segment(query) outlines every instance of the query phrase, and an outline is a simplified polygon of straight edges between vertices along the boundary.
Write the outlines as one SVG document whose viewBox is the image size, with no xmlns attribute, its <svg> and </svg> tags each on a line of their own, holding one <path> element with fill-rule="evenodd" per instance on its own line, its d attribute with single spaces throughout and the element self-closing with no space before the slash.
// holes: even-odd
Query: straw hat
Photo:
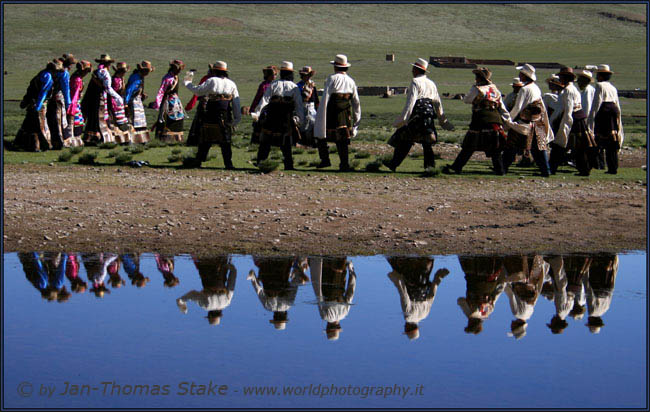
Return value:
<svg viewBox="0 0 650 412">
<path fill-rule="evenodd" d="M 312 77 L 315 73 L 311 66 L 303 66 L 301 70 L 300 68 L 299 74 L 304 75 L 312 75 Z"/>
<path fill-rule="evenodd" d="M 144 60 L 142 62 L 137 64 L 136 66 L 138 70 L 149 70 L 147 71 L 152 72 L 155 70 L 151 63 L 151 62 Z"/>
<path fill-rule="evenodd" d="M 574 79 L 575 81 L 576 76 L 572 68 L 570 67 L 562 67 L 560 71 L 560 72 L 557 73 L 558 76 L 564 76 L 571 77 L 573 82 Z"/>
<path fill-rule="evenodd" d="M 559 76 L 558 76 L 554 74 L 549 77 L 550 78 L 545 79 L 545 82 L 549 84 L 553 84 L 560 87 L 564 87 L 564 85 L 560 80 Z"/>
<path fill-rule="evenodd" d="M 124 72 L 128 71 L 129 67 L 127 63 L 125 62 L 119 62 L 112 68 L 116 71 L 114 72 Z"/>
<path fill-rule="evenodd" d="M 535 72 L 535 68 L 531 65 L 529 64 L 525 64 L 522 66 L 518 66 L 515 68 L 528 77 L 532 80 L 535 81 L 537 80 Z"/>
<path fill-rule="evenodd" d="M 607 73 L 611 74 L 615 73 L 610 70 L 610 66 L 606 64 L 601 64 L 599 65 L 598 65 L 596 70 L 594 71 L 597 73 Z"/>
<path fill-rule="evenodd" d="M 227 63 L 223 61 L 217 61 L 213 64 L 208 64 L 209 68 L 212 70 L 228 71 Z"/>
<path fill-rule="evenodd" d="M 474 72 L 472 73 L 481 75 L 485 80 L 490 80 L 492 74 L 490 70 L 486 67 L 478 67 L 478 68 L 471 71 Z"/>
<path fill-rule="evenodd" d="M 335 60 L 329 62 L 332 64 L 337 67 L 348 67 L 352 66 L 348 62 L 347 56 L 342 54 L 338 54 L 335 56 Z"/>
<path fill-rule="evenodd" d="M 426 72 L 428 72 L 428 63 L 425 59 L 419 58 L 415 61 L 417 62 L 412 63 L 411 65 L 420 69 Z"/>
<path fill-rule="evenodd" d="M 577 69 L 573 72 L 578 76 L 579 76 L 587 78 L 591 80 L 593 77 L 593 76 L 592 72 L 586 69 Z"/>
<path fill-rule="evenodd" d="M 102 54 L 99 59 L 95 59 L 95 60 L 97 63 L 110 64 L 116 61 L 109 56 L 111 55 L 106 54 Z"/>
<path fill-rule="evenodd" d="M 293 64 L 292 62 L 288 61 L 284 61 L 281 63 L 280 70 L 287 71 L 294 71 Z"/>
<path fill-rule="evenodd" d="M 170 61 L 170 68 L 175 68 L 179 71 L 183 70 L 185 67 L 185 63 L 181 60 L 180 60 L 175 59 Z"/>
<path fill-rule="evenodd" d="M 513 83 L 509 84 L 512 86 L 518 86 L 520 87 L 524 86 L 524 85 L 519 78 L 520 77 L 516 77 L 514 78 L 513 79 Z"/>
</svg>

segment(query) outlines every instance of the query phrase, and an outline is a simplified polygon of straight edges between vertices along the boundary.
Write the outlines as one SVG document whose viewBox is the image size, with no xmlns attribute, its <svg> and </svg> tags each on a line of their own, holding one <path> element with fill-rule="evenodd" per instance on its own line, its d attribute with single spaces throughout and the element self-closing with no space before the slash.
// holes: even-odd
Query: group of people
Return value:
<svg viewBox="0 0 650 412">
<path fill-rule="evenodd" d="M 253 120 L 252 143 L 258 143 L 257 164 L 268 158 L 272 145 L 282 150 L 285 170 L 293 170 L 292 147 L 298 143 L 317 147 L 320 158 L 319 168 L 331 166 L 327 142 L 336 144 L 340 171 L 350 171 L 348 146 L 357 133 L 361 119 L 361 107 L 356 84 L 348 72 L 351 65 L 345 55 L 339 54 L 331 62 L 335 72 L 327 77 L 321 99 L 312 78 L 316 71 L 305 65 L 299 72 L 302 81 L 295 83 L 293 62 L 283 61 L 280 67 L 268 66 L 263 69 L 264 78 L 250 107 L 241 105 L 237 85 L 229 78 L 227 62 L 221 61 L 212 64 L 197 86 L 193 84 L 195 70 L 189 70 L 181 81 L 178 77 L 186 65 L 180 60 L 172 60 L 150 108 L 158 110 L 157 120 L 151 129 L 163 141 L 184 142 L 183 122 L 187 111 L 197 107 L 186 144 L 198 147 L 197 155 L 184 165 L 199 167 L 205 160 L 212 144 L 220 145 L 226 169 L 234 169 L 231 144 L 233 131 L 244 115 L 249 113 Z M 452 164 L 442 170 L 446 173 L 460 173 L 475 151 L 483 151 L 491 159 L 494 172 L 500 175 L 506 174 L 518 154 L 535 162 L 542 176 L 554 175 L 560 165 L 570 162 L 578 169 L 579 175 L 588 176 L 592 168 L 603 168 L 606 162 L 608 173 L 617 174 L 618 154 L 624 139 L 618 91 L 609 81 L 613 73 L 608 65 L 590 66 L 580 69 L 565 67 L 546 81 L 551 92 L 543 94 L 537 83 L 536 70 L 531 64 L 523 64 L 512 84 L 513 92 L 504 97 L 491 79 L 492 73 L 486 66 L 472 70 L 476 80 L 462 101 L 472 106 L 471 120 L 460 152 Z M 130 68 L 123 62 L 116 63 L 112 77 L 108 69 L 114 61 L 108 54 L 95 59 L 97 66 L 68 54 L 51 62 L 32 79 L 20 106 L 27 109 L 25 120 L 16 137 L 15 145 L 25 150 L 40 150 L 106 142 L 129 143 L 146 143 L 150 138 L 143 102 L 147 97 L 144 91 L 144 78 L 155 69 L 148 60 L 140 62 L 124 84 L 124 75 Z M 383 163 L 394 172 L 416 142 L 423 146 L 425 169 L 436 166 L 432 146 L 438 141 L 435 119 L 444 130 L 455 130 L 444 112 L 436 84 L 427 77 L 428 61 L 418 58 L 411 66 L 412 81 L 407 90 L 404 109 L 394 123 L 396 130 L 387 143 L 394 147 L 393 158 Z M 195 95 L 184 108 L 177 94 L 181 82 Z M 91 80 L 82 99 L 83 78 L 90 73 Z M 594 73 L 596 78 L 595 86 L 590 85 Z"/>
<path fill-rule="evenodd" d="M 542 296 L 554 303 L 556 311 L 547 325 L 553 334 L 562 333 L 568 326 L 568 317 L 580 320 L 588 313 L 587 325 L 592 333 L 598 333 L 604 325 L 602 318 L 611 305 L 618 268 L 618 256 L 612 255 L 578 256 L 483 256 L 459 256 L 459 262 L 466 280 L 466 294 L 456 302 L 467 319 L 466 333 L 477 334 L 482 331 L 484 322 L 490 317 L 501 294 L 506 294 L 513 317 L 510 335 L 518 339 L 524 336 L 538 300 Z M 289 319 L 289 311 L 295 303 L 299 287 L 311 282 L 321 319 L 326 322 L 325 329 L 328 339 L 338 339 L 342 330 L 341 322 L 349 315 L 356 291 L 357 277 L 353 264 L 345 257 L 271 257 L 253 256 L 253 262 L 257 269 L 249 271 L 247 278 L 265 310 L 273 313 L 269 322 L 278 330 L 286 329 Z M 67 301 L 71 294 L 65 287 L 65 278 L 69 280 L 72 292 L 84 293 L 89 285 L 79 275 L 80 264 L 84 264 L 92 292 L 99 298 L 110 292 L 109 286 L 119 288 L 126 284 L 120 275 L 121 266 L 133 285 L 142 289 L 150 280 L 140 271 L 140 260 L 138 254 L 75 254 L 34 252 L 18 254 L 27 278 L 45 300 Z M 439 287 L 450 272 L 443 267 L 432 274 L 435 260 L 431 257 L 387 257 L 391 270 L 387 276 L 398 292 L 404 320 L 404 332 L 409 339 L 417 339 L 420 334 L 420 323 L 428 317 Z M 188 303 L 192 302 L 207 312 L 208 322 L 212 325 L 220 324 L 223 312 L 232 302 L 238 273 L 229 255 L 205 258 L 192 257 L 201 280 L 202 290 L 190 290 L 175 300 L 180 312 L 188 313 Z M 163 277 L 165 288 L 180 285 L 180 279 L 174 275 L 174 257 L 154 254 L 156 265 Z"/>
</svg>

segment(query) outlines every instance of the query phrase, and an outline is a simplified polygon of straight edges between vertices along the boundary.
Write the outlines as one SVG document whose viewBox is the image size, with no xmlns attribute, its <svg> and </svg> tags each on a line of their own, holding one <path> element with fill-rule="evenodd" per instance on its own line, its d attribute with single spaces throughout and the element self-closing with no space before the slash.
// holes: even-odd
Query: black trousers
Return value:
<svg viewBox="0 0 650 412">
<path fill-rule="evenodd" d="M 460 173 L 475 151 L 467 148 L 462 148 L 460 152 L 450 167 L 458 173 Z M 500 175 L 505 175 L 503 164 L 503 160 L 501 151 L 493 151 L 490 155 L 492 162 L 493 167 L 495 174 Z"/>
<path fill-rule="evenodd" d="M 399 142 L 395 148 L 394 151 L 392 160 L 390 161 L 392 168 L 397 168 L 403 161 L 407 156 L 409 152 L 414 144 L 413 142 Z M 422 143 L 424 158 L 424 169 L 431 167 L 435 167 L 435 162 L 434 153 L 432 148 L 432 144 L 428 143 Z"/>
<path fill-rule="evenodd" d="M 233 168 L 232 159 L 232 153 L 231 142 L 224 142 L 220 144 L 220 145 L 224 163 L 227 168 Z M 196 158 L 198 161 L 203 162 L 207 160 L 207 156 L 210 149 L 213 143 L 207 142 L 202 142 L 204 143 L 199 143 Z"/>
<path fill-rule="evenodd" d="M 293 169 L 292 145 L 288 142 L 280 146 L 283 156 L 284 169 L 287 170 Z M 267 159 L 270 153 L 271 149 L 271 142 L 267 140 L 268 141 L 260 142 L 257 155 L 257 163 Z"/>
<path fill-rule="evenodd" d="M 605 154 L 605 158 L 607 167 L 607 172 L 612 174 L 616 174 L 619 166 L 619 156 L 618 154 L 619 150 L 619 146 L 617 142 L 612 140 L 612 141 L 605 142 L 602 146 L 604 150 Z"/>
<path fill-rule="evenodd" d="M 349 159 L 348 142 L 344 140 L 340 140 L 336 142 L 337 151 L 340 161 L 339 169 L 345 169 L 349 168 Z M 330 162 L 329 156 L 329 152 L 327 142 L 325 139 L 318 139 L 317 145 L 321 161 L 326 162 Z"/>
<path fill-rule="evenodd" d="M 552 175 L 556 174 L 558 167 L 564 163 L 566 159 L 567 148 L 566 148 L 554 143 L 550 143 L 551 152 L 549 160 L 550 172 Z"/>
</svg>

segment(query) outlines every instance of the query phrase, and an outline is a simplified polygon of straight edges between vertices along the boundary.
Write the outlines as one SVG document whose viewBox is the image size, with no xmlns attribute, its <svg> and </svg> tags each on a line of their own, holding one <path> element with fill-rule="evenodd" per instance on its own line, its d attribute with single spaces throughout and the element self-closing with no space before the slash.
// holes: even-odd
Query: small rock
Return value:
<svg viewBox="0 0 650 412">
<path fill-rule="evenodd" d="M 44 239 L 48 241 L 51 241 L 52 239 L 52 238 L 46 235 L 44 235 Z"/>
</svg>

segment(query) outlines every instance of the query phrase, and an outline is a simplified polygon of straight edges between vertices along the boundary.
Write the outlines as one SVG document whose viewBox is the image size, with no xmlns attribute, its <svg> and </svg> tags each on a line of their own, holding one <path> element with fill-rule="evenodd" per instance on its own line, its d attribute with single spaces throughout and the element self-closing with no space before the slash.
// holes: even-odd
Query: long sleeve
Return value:
<svg viewBox="0 0 650 412">
<path fill-rule="evenodd" d="M 411 305 L 411 301 L 404 283 L 403 276 L 397 272 L 392 271 L 389 275 L 390 280 L 391 280 L 399 292 L 402 309 L 405 316 L 410 312 Z"/>
<path fill-rule="evenodd" d="M 187 313 L 187 304 L 186 306 L 187 301 L 193 301 L 197 303 L 201 307 L 207 307 L 209 303 L 204 293 L 197 291 L 193 290 L 180 297 L 176 301 L 177 305 L 183 313 Z"/>
<path fill-rule="evenodd" d="M 227 281 L 227 288 L 229 292 L 234 292 L 237 276 L 237 271 L 234 265 L 230 264 L 229 265 L 229 271 Z"/>
<path fill-rule="evenodd" d="M 348 282 L 346 291 L 345 295 L 346 303 L 351 304 L 353 299 L 356 287 L 356 275 L 352 270 L 349 274 Z"/>
<path fill-rule="evenodd" d="M 237 87 L 235 87 L 233 94 L 233 117 L 234 115 L 233 122 L 233 127 L 238 125 L 240 123 L 241 119 L 241 105 L 240 98 Z"/>
<path fill-rule="evenodd" d="M 295 104 L 294 111 L 294 115 L 298 117 L 299 121 L 299 126 L 304 124 L 304 106 L 301 92 L 299 87 L 295 87 L 292 91 L 293 97 Z"/>
<path fill-rule="evenodd" d="M 267 105 L 270 100 L 272 91 L 270 86 L 265 91 L 254 111 L 255 118 L 259 118 L 259 116 L 263 108 Z"/>
<path fill-rule="evenodd" d="M 45 72 L 40 76 L 41 84 L 42 84 L 41 89 L 36 100 L 36 104 L 34 108 L 36 111 L 40 111 L 49 92 L 53 86 L 53 80 L 52 76 L 49 72 Z"/>
<path fill-rule="evenodd" d="M 565 88 L 565 92 L 562 93 L 562 117 L 561 121 L 555 140 L 556 143 L 563 147 L 566 147 L 568 140 L 568 136 L 570 132 L 571 128 L 573 124 L 573 112 L 574 108 L 573 101 L 569 92 Z M 556 118 L 555 114 L 560 110 L 554 112 L 551 120 L 550 121 L 553 125 L 553 118 Z"/>
<path fill-rule="evenodd" d="M 63 94 L 66 107 L 67 108 L 71 107 L 70 84 L 70 73 L 66 70 L 62 70 L 59 80 L 60 84 L 60 88 Z"/>
<path fill-rule="evenodd" d="M 602 103 L 603 94 L 601 86 L 597 83 L 595 87 L 594 98 L 589 115 L 588 120 L 588 126 L 593 133 L 595 124 L 595 117 Z"/>
<path fill-rule="evenodd" d="M 187 80 L 183 82 L 188 90 L 189 90 L 196 96 L 203 96 L 208 94 L 212 91 L 214 87 L 212 82 L 207 81 L 203 82 L 198 85 L 193 85 L 191 81 Z"/>
<path fill-rule="evenodd" d="M 529 94 L 527 87 L 522 87 L 518 93 L 513 107 L 510 111 L 510 116 L 513 122 L 523 109 Z"/>
<path fill-rule="evenodd" d="M 463 99 L 464 104 L 473 104 L 474 100 L 479 96 L 480 92 L 480 91 L 476 85 L 473 85 Z"/>
<path fill-rule="evenodd" d="M 192 110 L 195 106 L 198 100 L 198 97 L 195 93 L 192 98 L 185 107 L 186 112 L 187 111 Z M 200 80 L 199 85 L 203 84 L 210 76 L 206 75 Z"/>
<path fill-rule="evenodd" d="M 361 118 L 361 109 L 357 86 L 355 84 L 354 91 L 352 97 L 352 109 L 354 122 L 353 127 L 352 133 L 353 137 L 356 136 L 357 130 L 360 124 Z"/>
<path fill-rule="evenodd" d="M 416 81 L 412 81 L 409 86 L 407 90 L 406 97 L 406 101 L 402 112 L 400 116 L 396 120 L 393 125 L 394 127 L 398 128 L 406 124 L 411 114 L 413 108 L 418 97 Z"/>
<path fill-rule="evenodd" d="M 326 115 L 327 107 L 329 100 L 330 91 L 331 85 L 331 75 L 325 82 L 323 93 L 323 99 L 317 111 L 314 128 L 314 136 L 321 139 L 326 137 Z"/>
<path fill-rule="evenodd" d="M 83 87 L 83 82 L 82 78 L 78 76 L 75 76 L 71 78 L 70 92 L 71 90 L 71 102 L 68 108 L 67 113 L 68 115 L 72 115 L 76 112 L 76 108 L 78 103 L 81 96 L 81 92 Z"/>
<path fill-rule="evenodd" d="M 173 77 L 169 76 L 166 75 L 162 80 L 161 85 L 157 93 L 157 95 L 153 105 L 153 109 L 159 109 L 164 97 L 166 92 L 173 82 Z"/>
<path fill-rule="evenodd" d="M 99 79 L 102 81 L 104 88 L 108 94 L 120 104 L 123 104 L 123 99 L 112 87 L 111 77 L 107 69 L 101 69 L 97 71 Z"/>
<path fill-rule="evenodd" d="M 268 83 L 264 80 L 259 86 L 256 94 L 251 104 L 250 108 L 254 111 L 259 103 L 263 96 L 265 91 L 265 87 Z"/>
<path fill-rule="evenodd" d="M 130 104 L 134 97 L 136 92 L 140 87 L 142 83 L 142 77 L 138 73 L 134 73 L 129 77 L 125 91 L 125 104 Z"/>
</svg>

